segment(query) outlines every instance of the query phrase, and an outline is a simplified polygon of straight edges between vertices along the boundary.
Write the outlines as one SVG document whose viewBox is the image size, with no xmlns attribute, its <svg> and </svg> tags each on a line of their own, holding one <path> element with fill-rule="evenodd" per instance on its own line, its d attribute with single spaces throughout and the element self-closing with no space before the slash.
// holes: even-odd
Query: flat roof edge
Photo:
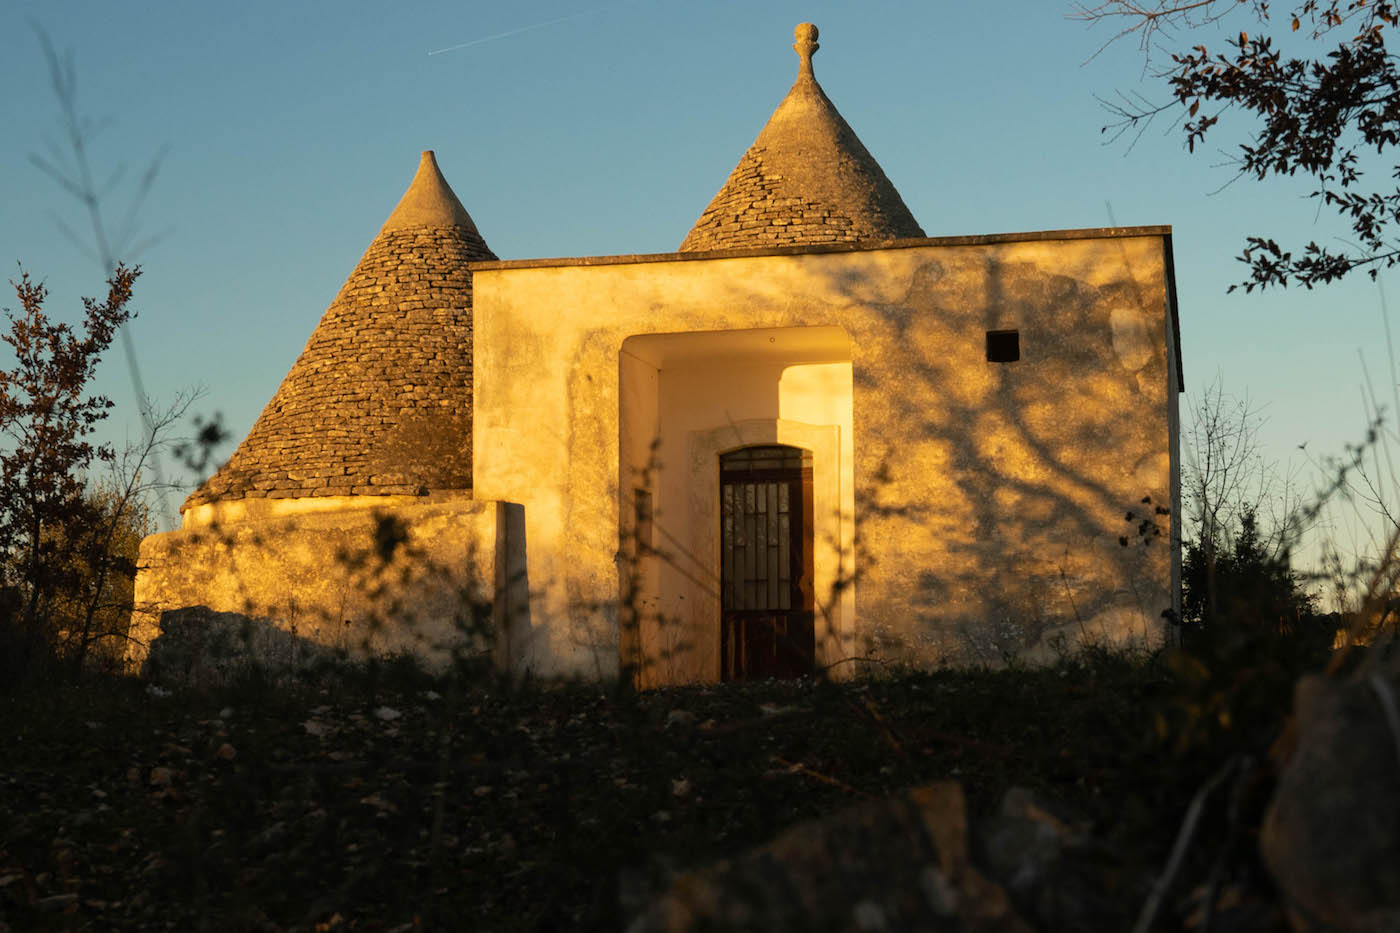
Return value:
<svg viewBox="0 0 1400 933">
<path fill-rule="evenodd" d="M 773 256 L 838 253 L 937 246 L 962 246 L 1020 242 L 1153 236 L 1171 236 L 1171 225 L 1092 228 L 941 237 L 912 238 L 873 242 L 848 243 L 643 254 L 525 259 L 469 262 L 466 267 L 473 272 L 529 268 L 612 265 Z"/>
</svg>

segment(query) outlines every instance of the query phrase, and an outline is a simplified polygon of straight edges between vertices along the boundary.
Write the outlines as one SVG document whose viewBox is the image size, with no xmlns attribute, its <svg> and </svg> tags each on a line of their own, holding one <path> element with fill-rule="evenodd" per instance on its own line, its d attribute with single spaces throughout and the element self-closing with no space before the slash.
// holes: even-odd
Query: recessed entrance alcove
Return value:
<svg viewBox="0 0 1400 933">
<path fill-rule="evenodd" d="M 636 335 L 624 340 L 619 355 L 619 524 L 622 542 L 621 587 L 623 661 L 637 669 L 642 684 L 792 675 L 815 666 L 824 667 L 850 655 L 854 615 L 853 558 L 854 478 L 851 341 L 841 326 L 815 326 Z"/>
</svg>

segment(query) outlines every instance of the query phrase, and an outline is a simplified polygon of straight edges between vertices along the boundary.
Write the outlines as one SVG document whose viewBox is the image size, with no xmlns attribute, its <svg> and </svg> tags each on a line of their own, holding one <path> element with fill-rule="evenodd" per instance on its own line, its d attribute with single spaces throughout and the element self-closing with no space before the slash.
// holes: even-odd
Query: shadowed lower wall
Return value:
<svg viewBox="0 0 1400 933">
<path fill-rule="evenodd" d="M 238 613 L 258 625 L 270 626 L 353 657 L 408 652 L 439 668 L 455 657 L 493 655 L 498 664 L 508 664 L 509 645 L 528 643 L 529 630 L 511 632 L 512 620 L 526 608 L 528 585 L 523 563 L 523 541 L 511 537 L 523 530 L 519 507 L 460 496 L 253 501 L 208 505 L 187 511 L 183 529 L 147 537 L 140 546 L 130 662 L 140 664 L 165 612 L 199 606 L 217 613 Z"/>
</svg>

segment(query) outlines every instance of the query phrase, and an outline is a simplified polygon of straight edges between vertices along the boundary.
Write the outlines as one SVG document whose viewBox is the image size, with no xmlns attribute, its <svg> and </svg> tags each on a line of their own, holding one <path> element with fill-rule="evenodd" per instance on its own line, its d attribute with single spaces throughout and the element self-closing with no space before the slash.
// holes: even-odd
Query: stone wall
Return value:
<svg viewBox="0 0 1400 933">
<path fill-rule="evenodd" d="M 682 252 L 898 239 L 921 237 L 925 234 L 877 162 L 831 102 L 808 69 L 803 72 L 678 249 Z"/>
<path fill-rule="evenodd" d="M 456 225 L 385 230 L 374 240 L 309 339 L 305 349 L 250 432 L 226 464 L 188 498 L 185 508 L 217 500 L 365 495 L 421 495 L 429 491 L 469 489 L 471 485 L 472 373 L 471 277 L 467 261 L 496 258 L 475 230 Z"/>
<path fill-rule="evenodd" d="M 408 651 L 436 668 L 464 655 L 488 656 L 507 651 L 513 614 L 523 610 L 528 586 L 523 565 L 523 541 L 517 540 L 522 524 L 509 505 L 452 497 L 388 497 L 367 508 L 362 497 L 338 500 L 283 500 L 287 506 L 246 520 L 220 523 L 216 514 L 201 514 L 184 529 L 146 537 L 140 548 L 129 662 L 138 666 L 161 629 L 162 616 L 195 608 L 243 617 L 253 629 L 275 629 L 304 642 L 356 657 Z M 264 635 L 249 640 L 255 644 L 280 644 Z M 504 653 L 493 661 L 506 664 Z"/>
<path fill-rule="evenodd" d="M 680 251 L 688 251 L 737 247 L 784 246 L 811 243 L 853 242 L 861 238 L 862 230 L 838 207 L 798 196 L 786 196 L 781 189 L 782 177 L 764 167 L 764 147 L 756 146 L 745 153 L 726 186 L 708 207 L 682 245 Z"/>
</svg>

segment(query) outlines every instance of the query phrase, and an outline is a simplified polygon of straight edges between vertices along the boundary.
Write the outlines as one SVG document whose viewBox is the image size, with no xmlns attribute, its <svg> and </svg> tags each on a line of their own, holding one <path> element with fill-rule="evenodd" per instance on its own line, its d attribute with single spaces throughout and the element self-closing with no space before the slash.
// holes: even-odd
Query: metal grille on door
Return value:
<svg viewBox="0 0 1400 933">
<path fill-rule="evenodd" d="M 721 673 L 723 679 L 799 676 L 811 672 L 814 654 L 812 574 L 812 452 L 786 446 L 772 445 L 741 449 L 721 456 L 721 586 L 722 590 Z"/>
</svg>

